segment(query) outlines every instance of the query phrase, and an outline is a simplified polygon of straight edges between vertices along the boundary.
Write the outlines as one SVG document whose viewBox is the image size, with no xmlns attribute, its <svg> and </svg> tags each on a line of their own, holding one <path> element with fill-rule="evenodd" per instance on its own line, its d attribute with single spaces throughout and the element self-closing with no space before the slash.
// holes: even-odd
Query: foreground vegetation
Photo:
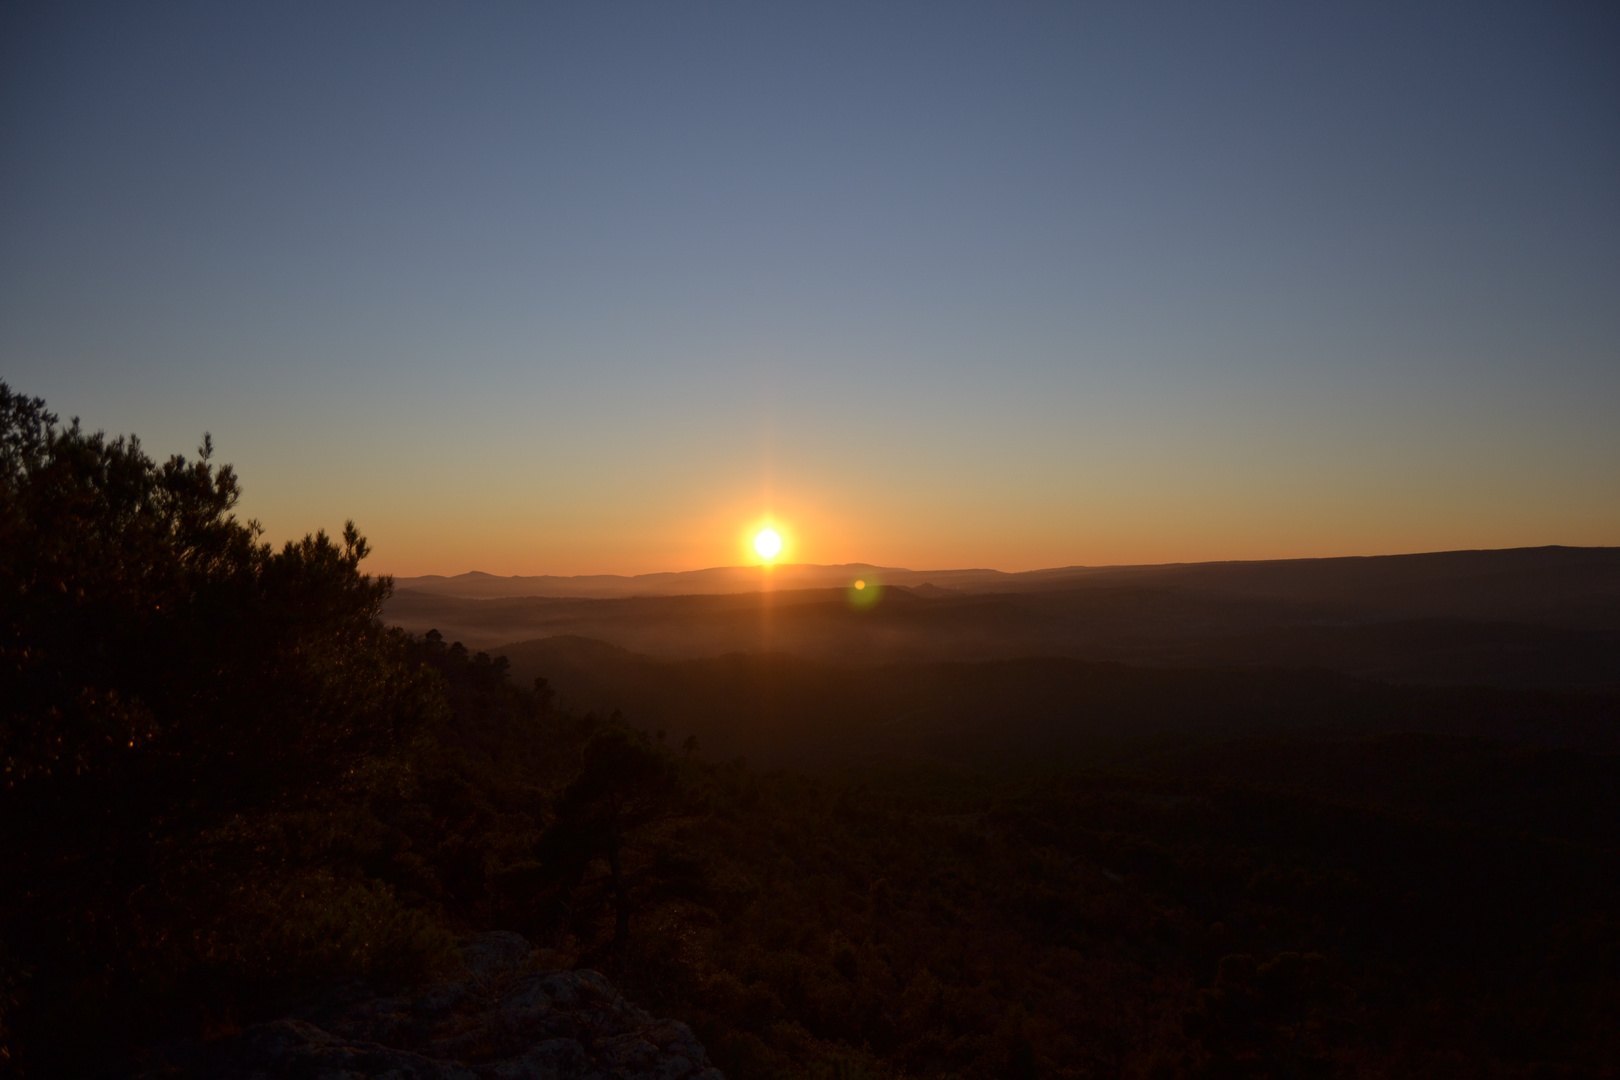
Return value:
<svg viewBox="0 0 1620 1080">
<path fill-rule="evenodd" d="M 6 1069 L 26 1077 L 119 1075 L 160 1060 L 165 1041 L 227 1033 L 347 978 L 387 985 L 454 971 L 456 936 L 497 927 L 526 933 L 555 965 L 599 967 L 644 1006 L 689 1020 L 730 1077 L 1605 1076 L 1620 1057 L 1620 764 L 1611 752 L 1445 733 L 1202 734 L 1168 744 L 1112 742 L 1057 769 L 1031 754 L 954 767 L 901 758 L 807 775 L 720 761 L 622 719 L 560 710 L 544 680 L 515 687 L 505 661 L 382 628 L 376 617 L 388 586 L 360 573 L 366 543 L 353 528 L 272 550 L 232 514 L 237 480 L 207 460 L 151 462 L 137 446 L 58 425 L 40 403 L 0 390 L 0 584 L 6 599 L 0 654 L 0 1045 Z"/>
</svg>

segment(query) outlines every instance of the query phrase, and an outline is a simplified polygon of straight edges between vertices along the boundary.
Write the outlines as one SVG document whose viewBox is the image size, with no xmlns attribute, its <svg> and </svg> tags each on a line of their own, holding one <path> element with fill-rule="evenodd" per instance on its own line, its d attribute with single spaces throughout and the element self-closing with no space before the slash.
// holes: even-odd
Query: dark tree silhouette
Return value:
<svg viewBox="0 0 1620 1080">
<path fill-rule="evenodd" d="M 392 585 L 359 572 L 368 546 L 351 522 L 337 543 L 321 532 L 275 550 L 259 540 L 259 526 L 233 516 L 240 489 L 232 469 L 213 465 L 206 435 L 197 460 L 152 461 L 134 437 L 113 439 L 58 422 L 41 401 L 0 386 L 0 869 L 1 981 L 26 986 L 28 1002 L 47 1014 L 53 998 L 74 997 L 79 1022 L 115 1023 L 97 1012 L 110 1000 L 133 997 L 126 960 L 146 942 L 195 931 L 200 912 L 143 910 L 155 882 L 204 832 L 257 809 L 308 806 L 356 782 L 366 762 L 387 753 L 444 706 L 433 680 L 405 663 L 402 634 L 385 630 L 376 617 Z"/>
<path fill-rule="evenodd" d="M 615 724 L 596 732 L 583 747 L 580 772 L 566 789 L 558 805 L 556 820 L 542 847 L 548 861 L 573 880 L 579 880 L 591 859 L 604 858 L 610 870 L 615 909 L 614 956 L 622 968 L 629 938 L 631 899 L 623 857 L 626 841 L 633 832 L 670 812 L 676 789 L 676 769 L 666 750 Z"/>
</svg>

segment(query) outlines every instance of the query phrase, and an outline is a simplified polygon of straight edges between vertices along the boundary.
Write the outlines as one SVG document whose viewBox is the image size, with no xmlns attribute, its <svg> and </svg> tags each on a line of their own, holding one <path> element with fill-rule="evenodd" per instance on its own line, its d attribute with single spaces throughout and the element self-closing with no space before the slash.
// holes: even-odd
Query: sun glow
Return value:
<svg viewBox="0 0 1620 1080">
<path fill-rule="evenodd" d="M 753 544 L 754 550 L 763 560 L 770 561 L 781 551 L 783 544 L 780 535 L 773 529 L 767 528 L 762 530 L 754 537 Z"/>
</svg>

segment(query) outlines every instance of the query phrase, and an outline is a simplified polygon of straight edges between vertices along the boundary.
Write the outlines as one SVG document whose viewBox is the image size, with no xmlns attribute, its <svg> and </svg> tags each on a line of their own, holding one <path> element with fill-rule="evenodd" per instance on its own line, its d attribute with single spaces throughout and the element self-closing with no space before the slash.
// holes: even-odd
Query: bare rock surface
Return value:
<svg viewBox="0 0 1620 1080">
<path fill-rule="evenodd" d="M 473 937 L 461 947 L 468 974 L 460 981 L 425 984 L 402 994 L 378 997 L 357 986 L 337 991 L 296 1015 L 253 1026 L 232 1037 L 174 1050 L 161 1067 L 142 1073 L 143 1080 L 171 1077 L 228 1080 L 346 1080 L 381 1077 L 390 1080 L 723 1080 L 690 1030 L 680 1022 L 658 1019 L 625 1000 L 602 975 L 592 971 L 534 970 L 530 944 L 516 933 L 498 932 Z"/>
</svg>

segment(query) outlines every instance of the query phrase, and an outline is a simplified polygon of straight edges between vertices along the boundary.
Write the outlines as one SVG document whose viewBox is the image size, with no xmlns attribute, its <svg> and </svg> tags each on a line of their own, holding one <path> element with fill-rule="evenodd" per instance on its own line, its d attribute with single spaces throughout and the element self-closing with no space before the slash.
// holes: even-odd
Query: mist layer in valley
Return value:
<svg viewBox="0 0 1620 1080">
<path fill-rule="evenodd" d="M 1386 682 L 1558 689 L 1620 687 L 1620 549 L 1551 547 L 1381 557 L 1063 569 L 1014 575 L 981 570 L 915 572 L 866 566 L 780 567 L 771 571 L 769 592 L 760 568 L 726 568 L 634 578 L 499 578 L 482 574 L 398 580 L 384 617 L 418 634 L 432 628 L 473 648 L 509 653 L 520 643 L 561 636 L 591 639 L 663 662 L 771 652 L 834 666 L 997 661 L 1039 656 L 1162 667 L 1319 668 Z"/>
</svg>

